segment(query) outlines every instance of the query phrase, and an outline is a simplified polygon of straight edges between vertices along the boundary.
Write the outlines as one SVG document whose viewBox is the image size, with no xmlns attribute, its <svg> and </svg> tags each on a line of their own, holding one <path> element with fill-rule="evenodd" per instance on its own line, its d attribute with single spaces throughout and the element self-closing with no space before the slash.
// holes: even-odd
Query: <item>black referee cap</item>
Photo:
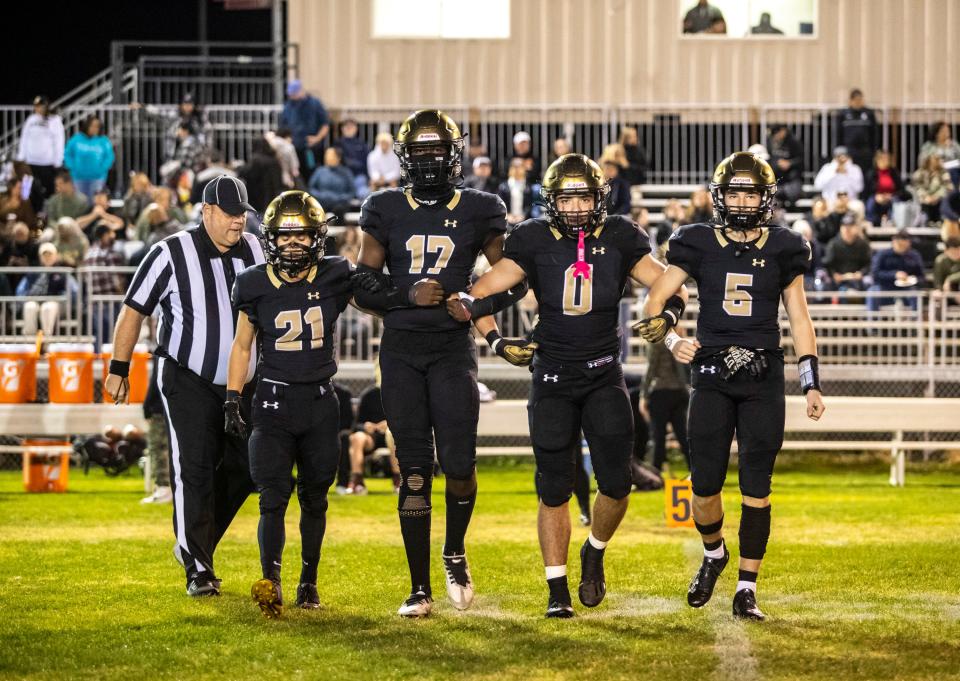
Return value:
<svg viewBox="0 0 960 681">
<path fill-rule="evenodd" d="M 238 179 L 227 175 L 221 175 L 208 182 L 204 188 L 202 200 L 206 204 L 216 205 L 230 215 L 236 216 L 248 211 L 257 211 L 248 201 L 248 195 L 244 183 Z"/>
</svg>

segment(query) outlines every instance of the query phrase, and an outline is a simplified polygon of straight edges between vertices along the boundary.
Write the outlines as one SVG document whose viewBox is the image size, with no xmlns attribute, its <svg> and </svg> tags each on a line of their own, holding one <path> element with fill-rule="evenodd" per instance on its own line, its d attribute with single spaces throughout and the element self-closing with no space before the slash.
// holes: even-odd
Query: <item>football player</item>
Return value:
<svg viewBox="0 0 960 681">
<path fill-rule="evenodd" d="M 595 608 L 605 598 L 604 551 L 625 513 L 632 484 L 629 466 L 633 448 L 633 413 L 620 362 L 620 303 L 628 276 L 646 286 L 652 285 L 666 268 L 652 257 L 648 235 L 627 216 L 606 216 L 608 185 L 600 166 L 582 154 L 567 154 L 557 159 L 546 171 L 541 189 L 548 217 L 523 221 L 506 239 L 503 258 L 476 282 L 469 295 L 463 291 L 448 299 L 448 312 L 457 319 L 472 318 L 495 352 L 534 364 L 528 407 L 531 440 L 536 458 L 539 497 L 538 532 L 549 592 L 547 617 L 571 618 L 574 612 L 567 584 L 566 567 L 571 530 L 568 502 L 574 487 L 581 428 L 589 446 L 598 488 L 590 535 L 581 548 L 580 603 Z M 526 277 L 539 302 L 539 322 L 533 334 L 534 347 L 500 337 L 487 297 L 512 287 Z M 682 290 L 671 298 L 669 308 L 678 316 L 682 314 L 686 292 Z"/>
<path fill-rule="evenodd" d="M 650 342 L 659 341 L 676 322 L 676 316 L 661 312 L 668 296 L 690 276 L 698 283 L 700 309 L 697 325 L 688 426 L 693 493 L 693 516 L 704 545 L 703 563 L 690 584 L 687 600 L 692 607 L 703 607 L 710 599 L 717 579 L 730 559 L 722 532 L 724 513 L 721 498 L 734 432 L 738 440 L 740 488 L 742 499 L 739 533 L 739 577 L 733 602 L 734 617 L 761 620 L 765 619 L 756 601 L 756 581 L 770 533 L 771 476 L 784 433 L 785 412 L 783 355 L 780 345 L 779 304 L 782 299 L 788 315 L 808 417 L 817 421 L 823 414 L 815 333 L 807 307 L 802 279 L 812 255 L 809 244 L 794 230 L 769 225 L 776 186 L 774 171 L 766 161 L 748 152 L 738 152 L 723 160 L 716 169 L 710 186 L 717 224 L 693 224 L 681 227 L 668 241 L 666 274 L 652 288 L 645 308 L 649 317 L 639 323 L 641 335 Z M 673 352 L 691 343 L 673 338 Z"/>
<path fill-rule="evenodd" d="M 446 479 L 446 533 L 443 556 L 448 596 L 457 610 L 469 608 L 474 590 L 465 552 L 464 539 L 476 500 L 476 433 L 479 414 L 476 348 L 468 323 L 453 320 L 443 307 L 445 293 L 466 289 L 478 254 L 482 252 L 492 264 L 500 260 L 506 223 L 506 206 L 497 196 L 467 188 L 459 189 L 464 140 L 455 122 L 440 110 L 420 110 L 405 119 L 398 132 L 395 151 L 400 160 L 403 186 L 374 192 L 362 203 L 360 223 L 363 235 L 358 267 L 359 276 L 378 280 L 385 265 L 389 271 L 389 286 L 375 294 L 360 294 L 356 300 L 362 307 L 386 311 L 380 349 L 383 409 L 395 442 L 401 477 L 398 505 L 401 529 L 411 578 L 411 593 L 397 612 L 404 617 L 421 617 L 431 613 L 430 554 L 431 492 L 435 450 Z M 502 298 L 505 307 L 516 298 L 508 295 Z"/>
<path fill-rule="evenodd" d="M 352 298 L 351 265 L 344 257 L 324 255 L 324 243 L 331 219 L 313 197 L 303 191 L 285 191 L 267 206 L 261 228 L 266 262 L 238 275 L 231 295 L 238 320 L 228 368 L 227 400 L 224 405 L 227 432 L 245 438 L 248 429 L 240 415 L 238 397 L 247 377 L 251 347 L 256 337 L 260 352 L 259 379 L 253 399 L 252 428 L 249 444 L 251 476 L 260 494 L 259 539 L 262 579 L 253 584 L 252 596 L 266 617 L 274 618 L 282 615 L 281 560 L 285 541 L 284 516 L 292 489 L 291 476 L 295 462 L 297 466 L 297 493 L 301 508 L 302 566 L 296 598 L 297 607 L 312 609 L 321 607 L 315 582 L 326 521 L 327 491 L 334 478 L 339 460 L 339 403 L 330 381 L 337 368 L 334 344 L 337 318 Z"/>
</svg>

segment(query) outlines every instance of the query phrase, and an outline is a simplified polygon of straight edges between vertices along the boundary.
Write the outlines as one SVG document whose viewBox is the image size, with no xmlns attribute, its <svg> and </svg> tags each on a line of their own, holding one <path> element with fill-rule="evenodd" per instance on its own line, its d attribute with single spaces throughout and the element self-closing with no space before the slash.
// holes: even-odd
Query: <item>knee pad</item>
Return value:
<svg viewBox="0 0 960 681">
<path fill-rule="evenodd" d="M 572 447 L 576 439 L 575 426 L 579 429 L 573 406 L 567 401 L 554 398 L 546 398 L 538 401 L 530 407 L 530 435 L 533 446 L 545 452 L 566 451 L 568 447 Z"/>
<path fill-rule="evenodd" d="M 619 500 L 629 496 L 632 489 L 632 481 L 628 467 L 624 466 L 624 471 L 615 471 L 608 472 L 602 475 L 595 469 L 597 481 L 597 485 L 599 493 L 612 499 Z"/>
<path fill-rule="evenodd" d="M 739 530 L 740 554 L 741 558 L 761 560 L 765 553 L 770 532 L 771 520 L 771 507 L 758 508 L 742 504 L 742 513 Z"/>
<path fill-rule="evenodd" d="M 434 446 L 432 435 L 422 433 L 418 431 L 393 430 L 392 434 L 396 445 L 396 456 L 402 468 L 432 468 L 434 460 Z"/>
<path fill-rule="evenodd" d="M 431 497 L 433 468 L 431 462 L 431 466 L 421 467 L 401 467 L 401 482 L 398 501 L 398 510 L 401 517 L 415 517 L 429 515 L 431 511 Z"/>
<path fill-rule="evenodd" d="M 744 467 L 739 470 L 739 484 L 741 495 L 761 499 L 768 497 L 771 492 L 771 486 L 772 470 Z"/>
<path fill-rule="evenodd" d="M 261 515 L 270 514 L 284 514 L 288 504 L 290 493 L 290 488 L 286 485 L 271 485 L 269 486 L 261 486 L 260 491 L 259 507 Z"/>
<path fill-rule="evenodd" d="M 572 495 L 574 487 L 574 471 L 571 466 L 569 477 L 555 472 L 538 470 L 536 476 L 536 484 L 537 492 L 544 505 L 551 507 L 557 507 L 567 503 Z"/>
<path fill-rule="evenodd" d="M 301 481 L 298 485 L 297 492 L 302 512 L 304 512 L 316 517 L 324 515 L 328 507 L 328 498 L 327 493 L 331 483 L 317 484 L 309 483 L 305 484 Z"/>
<path fill-rule="evenodd" d="M 464 478 L 457 478 L 448 473 L 446 476 L 446 493 L 462 498 L 473 495 L 477 489 L 477 481 L 474 469 L 470 475 Z"/>
<path fill-rule="evenodd" d="M 729 451 L 725 456 L 720 452 L 705 452 L 699 447 L 694 446 L 691 441 L 690 455 L 692 491 L 695 495 L 701 497 L 710 497 L 721 493 L 725 481 L 729 456 Z"/>
</svg>

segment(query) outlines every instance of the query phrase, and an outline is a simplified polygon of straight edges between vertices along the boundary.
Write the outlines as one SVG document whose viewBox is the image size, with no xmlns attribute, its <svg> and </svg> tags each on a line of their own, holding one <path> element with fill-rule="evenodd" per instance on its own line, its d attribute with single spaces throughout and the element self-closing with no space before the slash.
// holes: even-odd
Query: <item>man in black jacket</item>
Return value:
<svg viewBox="0 0 960 681">
<path fill-rule="evenodd" d="M 778 181 L 778 194 L 782 199 L 785 206 L 789 208 L 793 206 L 802 193 L 802 150 L 800 144 L 785 124 L 775 124 L 771 127 L 767 145 L 769 159 Z"/>
<path fill-rule="evenodd" d="M 854 89 L 850 91 L 849 106 L 838 113 L 835 132 L 837 137 L 836 144 L 845 146 L 853 162 L 862 169 L 872 168 L 873 156 L 879 146 L 879 133 L 876 117 L 873 110 L 865 106 L 863 92 L 859 89 Z"/>
</svg>

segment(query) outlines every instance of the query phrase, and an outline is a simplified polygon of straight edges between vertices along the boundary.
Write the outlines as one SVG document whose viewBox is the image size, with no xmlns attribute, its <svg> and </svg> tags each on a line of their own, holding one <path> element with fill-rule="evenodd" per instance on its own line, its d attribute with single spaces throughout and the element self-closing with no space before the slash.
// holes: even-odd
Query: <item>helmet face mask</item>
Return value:
<svg viewBox="0 0 960 681">
<path fill-rule="evenodd" d="M 748 152 L 737 152 L 723 160 L 716 168 L 710 188 L 716 218 L 721 225 L 739 231 L 748 231 L 764 225 L 772 217 L 773 199 L 777 189 L 776 179 L 772 169 L 767 162 L 755 155 Z M 757 206 L 746 205 L 749 201 L 744 197 L 738 206 L 729 206 L 727 200 L 732 193 L 755 194 L 760 197 Z"/>
<path fill-rule="evenodd" d="M 394 144 L 394 151 L 400 161 L 402 180 L 416 188 L 438 189 L 454 186 L 461 177 L 464 140 L 457 125 L 447 114 L 437 110 L 420 110 L 408 117 L 401 126 Z"/>
<path fill-rule="evenodd" d="M 325 253 L 325 241 L 328 231 L 328 227 L 336 218 L 332 216 L 327 216 L 319 203 L 308 193 L 300 191 L 288 191 L 282 193 L 271 202 L 264 214 L 264 219 L 261 225 L 262 240 L 266 261 L 273 267 L 290 276 L 295 276 L 319 263 Z M 292 241 L 280 246 L 278 242 L 280 237 L 290 235 L 305 235 L 311 238 L 309 244 L 305 245 Z"/>
<path fill-rule="evenodd" d="M 606 218 L 606 199 L 609 192 L 609 186 L 598 165 L 584 155 L 578 154 L 567 154 L 558 158 L 546 171 L 541 189 L 544 204 L 552 226 L 565 236 L 576 239 L 582 231 L 593 231 L 602 225 Z M 589 197 L 593 198 L 593 207 L 585 210 L 568 210 L 571 206 L 565 201 L 562 211 L 560 204 L 564 198 Z"/>
</svg>

